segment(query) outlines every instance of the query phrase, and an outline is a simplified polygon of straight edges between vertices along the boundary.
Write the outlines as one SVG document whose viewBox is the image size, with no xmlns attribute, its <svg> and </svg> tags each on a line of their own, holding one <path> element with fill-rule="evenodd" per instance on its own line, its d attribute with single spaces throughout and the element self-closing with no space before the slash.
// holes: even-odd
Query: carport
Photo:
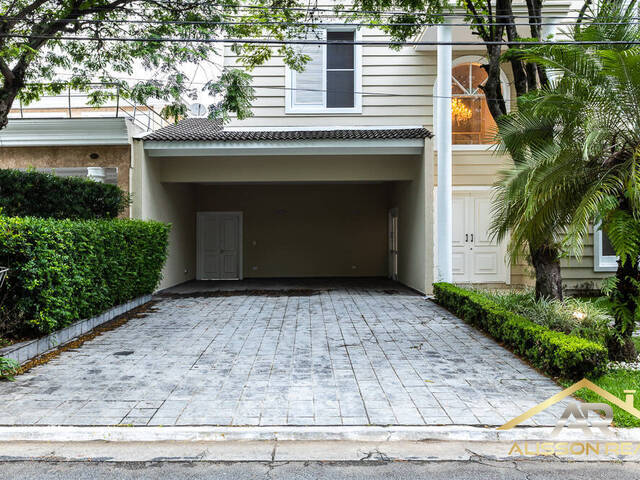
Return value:
<svg viewBox="0 0 640 480">
<path fill-rule="evenodd" d="M 424 293 L 433 280 L 432 199 L 426 192 L 433 191 L 433 163 L 429 132 L 422 128 L 326 130 L 224 130 L 218 122 L 205 119 L 188 119 L 134 141 L 133 217 L 170 222 L 172 226 L 168 260 L 161 287 L 165 288 L 191 280 L 225 280 L 251 278 L 330 277 L 390 277 Z"/>
</svg>

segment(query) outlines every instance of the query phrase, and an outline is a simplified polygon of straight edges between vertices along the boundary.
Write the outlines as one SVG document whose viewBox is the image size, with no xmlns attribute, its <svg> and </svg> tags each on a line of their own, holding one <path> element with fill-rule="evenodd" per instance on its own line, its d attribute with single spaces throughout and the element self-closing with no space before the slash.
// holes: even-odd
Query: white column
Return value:
<svg viewBox="0 0 640 480">
<path fill-rule="evenodd" d="M 437 242 L 438 246 L 437 265 L 437 281 L 452 282 L 452 142 L 452 124 L 451 101 L 452 69 L 452 46 L 439 44 L 437 48 L 437 72 L 438 84 L 436 104 L 437 108 L 436 142 L 437 148 L 438 179 L 437 194 Z M 438 42 L 452 42 L 451 27 L 445 19 L 445 24 L 438 26 Z"/>
</svg>

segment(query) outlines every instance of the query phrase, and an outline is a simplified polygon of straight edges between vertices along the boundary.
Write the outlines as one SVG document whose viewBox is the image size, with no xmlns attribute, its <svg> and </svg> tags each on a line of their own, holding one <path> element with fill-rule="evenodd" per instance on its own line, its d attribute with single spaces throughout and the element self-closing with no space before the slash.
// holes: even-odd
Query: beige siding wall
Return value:
<svg viewBox="0 0 640 480">
<path fill-rule="evenodd" d="M 389 206 L 390 183 L 371 184 L 291 185 L 251 185 L 197 186 L 197 211 L 243 211 L 243 269 L 245 277 L 371 276 L 386 276 L 388 272 L 387 263 L 387 214 Z"/>
<path fill-rule="evenodd" d="M 566 258 L 561 260 L 563 283 L 565 289 L 572 290 L 599 290 L 602 279 L 612 276 L 616 272 L 594 272 L 594 244 L 592 232 L 585 242 L 583 254 L 580 259 L 574 258 Z"/>
<path fill-rule="evenodd" d="M 234 120 L 229 127 L 251 127 L 256 126 L 273 128 L 291 126 L 386 126 L 418 125 L 431 127 L 432 121 L 432 95 L 436 72 L 436 56 L 429 52 L 418 52 L 412 47 L 403 47 L 399 52 L 383 46 L 362 46 L 362 92 L 369 94 L 362 97 L 362 114 L 285 114 L 285 74 L 286 70 L 281 56 L 275 56 L 265 65 L 257 68 L 251 72 L 257 96 L 253 109 L 254 117 L 241 121 Z M 374 29 L 364 29 L 362 33 L 362 40 L 384 41 L 389 39 Z M 225 51 L 225 66 L 236 66 L 236 58 L 228 47 Z"/>
<path fill-rule="evenodd" d="M 500 171 L 506 169 L 511 163 L 510 157 L 498 155 L 491 151 L 464 151 L 460 150 L 452 152 L 452 182 L 453 186 L 492 186 L 498 178 Z M 434 184 L 437 185 L 437 151 L 434 154 Z"/>
</svg>

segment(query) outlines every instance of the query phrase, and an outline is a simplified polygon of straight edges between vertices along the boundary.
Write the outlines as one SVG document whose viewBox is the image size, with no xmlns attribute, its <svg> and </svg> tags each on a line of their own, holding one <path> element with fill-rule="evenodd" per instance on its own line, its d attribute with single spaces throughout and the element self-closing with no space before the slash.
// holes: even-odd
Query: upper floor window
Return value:
<svg viewBox="0 0 640 480">
<path fill-rule="evenodd" d="M 452 68 L 452 144 L 457 145 L 477 145 L 493 143 L 496 129 L 496 125 L 488 108 L 484 93 L 480 87 L 486 82 L 488 75 L 479 63 L 472 62 L 458 64 Z"/>
<path fill-rule="evenodd" d="M 311 58 L 306 64 L 304 71 L 298 72 L 288 69 L 287 76 L 287 113 L 358 113 L 361 109 L 361 97 L 359 93 L 361 86 L 360 74 L 359 49 L 357 45 L 346 43 L 338 43 L 332 44 L 329 42 L 353 42 L 358 38 L 355 30 L 330 29 L 318 32 L 320 39 L 327 39 L 328 45 L 304 45 L 301 51 Z"/>
</svg>

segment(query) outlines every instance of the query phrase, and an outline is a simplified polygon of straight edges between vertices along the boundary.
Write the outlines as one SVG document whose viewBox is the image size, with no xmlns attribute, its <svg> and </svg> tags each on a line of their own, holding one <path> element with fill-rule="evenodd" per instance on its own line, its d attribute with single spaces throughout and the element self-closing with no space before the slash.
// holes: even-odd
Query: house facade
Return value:
<svg viewBox="0 0 640 480">
<path fill-rule="evenodd" d="M 194 279 L 204 280 L 284 277 L 389 276 L 421 292 L 430 293 L 431 284 L 441 276 L 444 263 L 453 282 L 489 285 L 526 285 L 533 280 L 525 265 L 508 265 L 504 247 L 489 236 L 491 187 L 511 160 L 494 152 L 491 139 L 494 125 L 479 87 L 487 76 L 481 68 L 485 47 L 468 45 L 442 49 L 428 43 L 451 35 L 454 40 L 477 41 L 466 28 L 436 27 L 426 29 L 418 38 L 424 45 L 393 48 L 366 43 L 389 39 L 379 30 L 335 24 L 321 31 L 325 39 L 365 43 L 301 46 L 310 59 L 304 72 L 291 71 L 278 55 L 252 72 L 256 97 L 251 118 L 226 124 L 204 118 L 189 118 L 147 133 L 121 118 L 114 122 L 129 126 L 121 156 L 96 145 L 65 145 L 66 160 L 88 166 L 116 167 L 118 182 L 132 193 L 131 217 L 172 223 L 169 256 L 161 289 Z M 616 264 L 605 238 L 598 232 L 587 243 L 584 258 L 563 260 L 563 279 L 568 289 L 593 288 Z M 2 167 L 25 166 L 33 154 L 44 166 L 61 166 L 51 151 L 37 153 L 24 137 L 21 145 L 6 146 L 24 120 L 16 120 L 0 135 Z M 558 2 L 547 6 L 550 19 L 568 15 L 570 3 Z M 502 76 L 504 99 L 513 104 L 510 69 L 505 66 Z M 237 66 L 233 52 L 226 48 L 223 67 Z M 451 83 L 451 95 L 439 95 L 440 79 Z M 451 109 L 451 116 L 437 114 L 442 109 Z M 439 186 L 439 174 L 446 178 Z"/>
</svg>

